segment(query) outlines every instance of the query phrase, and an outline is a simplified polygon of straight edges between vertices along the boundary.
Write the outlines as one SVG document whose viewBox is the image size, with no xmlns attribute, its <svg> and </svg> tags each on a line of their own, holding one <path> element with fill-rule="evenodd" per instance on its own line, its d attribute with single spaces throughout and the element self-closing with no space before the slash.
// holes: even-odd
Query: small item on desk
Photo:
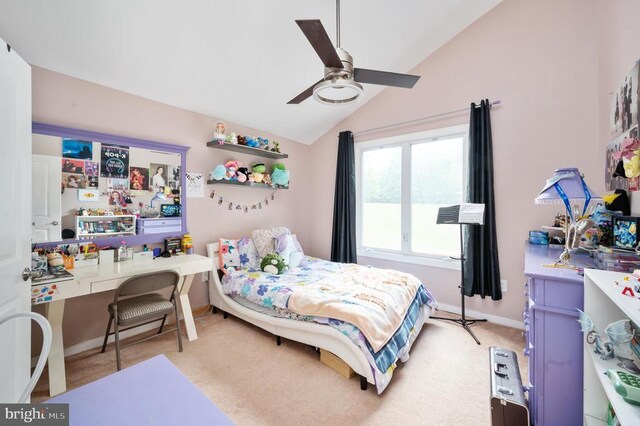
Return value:
<svg viewBox="0 0 640 426">
<path fill-rule="evenodd" d="M 160 255 L 164 258 L 170 258 L 172 254 L 168 251 L 165 251 Z"/>
<path fill-rule="evenodd" d="M 128 250 L 126 244 L 124 240 L 122 240 L 120 246 L 117 251 L 117 257 L 115 261 L 119 262 L 127 260 L 128 254 Z"/>
<path fill-rule="evenodd" d="M 115 250 L 111 248 L 102 248 L 99 252 L 99 263 L 102 264 L 107 264 L 114 263 L 115 254 Z"/>
<path fill-rule="evenodd" d="M 159 248 L 154 248 L 152 252 L 153 252 L 153 257 L 156 258 L 161 256 L 162 250 Z"/>
<path fill-rule="evenodd" d="M 134 262 L 140 262 L 153 260 L 154 256 L 153 257 L 153 252 L 148 250 L 146 251 L 142 251 L 133 253 L 132 259 L 133 257 Z"/>
<path fill-rule="evenodd" d="M 66 255 L 61 255 L 63 256 L 63 260 L 64 268 L 68 270 L 73 269 L 74 269 L 74 264 L 75 256 L 70 254 Z"/>
<path fill-rule="evenodd" d="M 171 254 L 176 254 L 181 252 L 181 238 L 171 237 L 169 238 L 165 238 L 165 241 L 164 246 L 165 252 L 169 252 Z"/>
<path fill-rule="evenodd" d="M 193 252 L 193 242 L 191 236 L 187 232 L 182 238 L 182 243 L 181 241 L 182 247 L 182 251 L 187 254 L 192 254 Z"/>
<path fill-rule="evenodd" d="M 542 245 L 548 245 L 549 243 L 549 233 L 545 231 L 542 231 L 533 230 L 529 231 L 529 241 L 531 244 Z"/>
</svg>

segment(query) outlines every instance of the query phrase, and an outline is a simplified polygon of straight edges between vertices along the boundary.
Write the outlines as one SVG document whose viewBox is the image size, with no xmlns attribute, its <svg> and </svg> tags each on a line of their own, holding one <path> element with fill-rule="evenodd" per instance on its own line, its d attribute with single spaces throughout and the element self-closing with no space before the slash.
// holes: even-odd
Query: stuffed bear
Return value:
<svg viewBox="0 0 640 426">
<path fill-rule="evenodd" d="M 239 145 L 247 145 L 247 137 L 245 136 L 239 136 L 241 135 L 237 136 L 237 140 Z"/>
<path fill-rule="evenodd" d="M 261 270 L 268 273 L 277 275 L 282 273 L 289 268 L 285 263 L 282 257 L 276 253 L 271 253 L 263 257 L 261 261 Z"/>
</svg>

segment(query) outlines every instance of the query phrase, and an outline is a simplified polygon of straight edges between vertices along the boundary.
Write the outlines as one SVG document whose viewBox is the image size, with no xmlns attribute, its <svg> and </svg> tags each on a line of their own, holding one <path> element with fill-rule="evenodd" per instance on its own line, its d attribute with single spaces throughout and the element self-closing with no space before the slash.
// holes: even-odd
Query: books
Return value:
<svg viewBox="0 0 640 426">
<path fill-rule="evenodd" d="M 44 284 L 49 283 L 59 282 L 72 280 L 75 278 L 71 273 L 64 269 L 60 270 L 55 270 L 49 269 L 47 272 L 42 274 L 41 276 L 32 278 L 31 281 L 32 285 Z"/>
</svg>

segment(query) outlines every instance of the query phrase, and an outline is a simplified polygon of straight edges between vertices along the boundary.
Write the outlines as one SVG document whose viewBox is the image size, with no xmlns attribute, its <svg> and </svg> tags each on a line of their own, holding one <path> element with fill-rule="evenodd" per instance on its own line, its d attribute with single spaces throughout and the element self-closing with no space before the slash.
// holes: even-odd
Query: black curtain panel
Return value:
<svg viewBox="0 0 640 426">
<path fill-rule="evenodd" d="M 339 133 L 339 140 L 337 160 L 336 181 L 334 203 L 333 224 L 331 254 L 331 261 L 345 263 L 356 263 L 356 194 L 354 140 L 352 131 L 344 131 Z"/>
<path fill-rule="evenodd" d="M 464 293 L 468 296 L 479 295 L 483 298 L 489 296 L 494 300 L 500 300 L 502 296 L 501 292 L 495 214 L 495 195 L 494 191 L 492 138 L 490 118 L 490 104 L 488 100 L 482 100 L 479 106 L 472 102 L 470 110 L 470 121 L 469 140 L 467 202 L 472 203 L 480 203 L 485 205 L 485 212 L 484 225 L 465 225 L 464 252 L 467 259 L 464 266 Z"/>
</svg>

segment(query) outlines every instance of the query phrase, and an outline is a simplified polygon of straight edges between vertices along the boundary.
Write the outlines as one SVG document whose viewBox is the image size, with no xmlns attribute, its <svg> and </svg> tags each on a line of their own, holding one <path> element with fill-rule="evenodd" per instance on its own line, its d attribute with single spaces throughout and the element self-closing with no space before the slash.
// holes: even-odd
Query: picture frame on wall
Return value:
<svg viewBox="0 0 640 426">
<path fill-rule="evenodd" d="M 615 248 L 633 250 L 638 246 L 638 231 L 639 219 L 638 217 L 624 216 L 613 216 L 613 244 Z"/>
</svg>

